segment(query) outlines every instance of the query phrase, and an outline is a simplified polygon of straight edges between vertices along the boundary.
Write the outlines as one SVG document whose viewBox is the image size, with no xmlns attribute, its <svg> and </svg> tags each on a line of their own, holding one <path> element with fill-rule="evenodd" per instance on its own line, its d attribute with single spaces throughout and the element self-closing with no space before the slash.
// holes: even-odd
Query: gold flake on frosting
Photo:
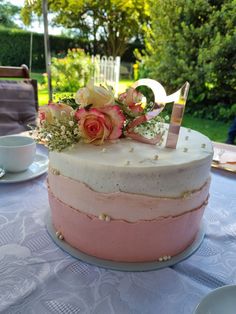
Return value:
<svg viewBox="0 0 236 314">
<path fill-rule="evenodd" d="M 98 218 L 100 218 L 98 219 L 104 221 L 109 222 L 111 220 L 110 216 L 104 213 L 100 214 Z"/>
<path fill-rule="evenodd" d="M 139 161 L 140 164 L 144 163 L 155 164 L 156 164 L 159 159 L 159 157 L 160 156 L 156 155 L 151 159 L 152 158 L 147 158 Z"/>
<path fill-rule="evenodd" d="M 189 192 L 184 192 L 183 195 L 183 199 L 185 199 L 189 198 L 192 194 L 192 192 L 188 191 Z"/>
<path fill-rule="evenodd" d="M 52 174 L 56 175 L 60 175 L 60 171 L 58 169 L 50 167 L 50 170 Z"/>
<path fill-rule="evenodd" d="M 111 216 L 106 215 L 105 220 L 107 222 L 109 222 L 111 220 L 110 217 Z"/>
</svg>

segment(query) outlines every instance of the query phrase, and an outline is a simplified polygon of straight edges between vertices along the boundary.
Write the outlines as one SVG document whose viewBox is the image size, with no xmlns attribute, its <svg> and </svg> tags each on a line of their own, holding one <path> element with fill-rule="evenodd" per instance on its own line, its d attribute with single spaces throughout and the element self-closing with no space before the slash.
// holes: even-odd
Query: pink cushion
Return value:
<svg viewBox="0 0 236 314">
<path fill-rule="evenodd" d="M 0 135 L 13 134 L 28 130 L 30 125 L 35 125 L 35 123 L 37 112 L 35 104 L 34 90 L 32 84 L 19 81 L 0 81 Z"/>
</svg>

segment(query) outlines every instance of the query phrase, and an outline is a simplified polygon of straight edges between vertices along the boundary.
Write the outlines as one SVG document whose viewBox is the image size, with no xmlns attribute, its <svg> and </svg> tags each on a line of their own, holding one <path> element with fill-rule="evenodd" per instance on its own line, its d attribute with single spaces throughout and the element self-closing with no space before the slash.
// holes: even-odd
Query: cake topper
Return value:
<svg viewBox="0 0 236 314">
<path fill-rule="evenodd" d="M 167 137 L 166 146 L 166 147 L 171 148 L 176 148 L 177 143 L 179 135 L 180 128 L 182 121 L 187 98 L 190 84 L 187 81 L 181 88 L 179 91 L 177 99 L 174 101 L 169 128 Z"/>
<path fill-rule="evenodd" d="M 152 119 L 158 115 L 164 108 L 166 103 L 174 102 L 173 111 L 172 109 L 171 119 L 167 136 L 166 147 L 171 148 L 176 148 L 177 143 L 179 134 L 180 127 L 181 125 L 189 89 L 189 83 L 187 82 L 176 92 L 168 96 L 163 86 L 158 82 L 154 80 L 150 79 L 140 79 L 134 83 L 133 88 L 136 88 L 140 86 L 145 86 L 149 87 L 152 91 L 154 96 L 154 106 L 152 111 L 148 112 L 144 115 L 142 115 L 137 118 L 130 123 L 127 128 L 127 136 L 145 143 L 155 144 L 159 142 L 161 138 L 161 134 L 157 134 L 154 138 L 148 139 L 134 131 L 134 128 L 143 123 Z"/>
</svg>

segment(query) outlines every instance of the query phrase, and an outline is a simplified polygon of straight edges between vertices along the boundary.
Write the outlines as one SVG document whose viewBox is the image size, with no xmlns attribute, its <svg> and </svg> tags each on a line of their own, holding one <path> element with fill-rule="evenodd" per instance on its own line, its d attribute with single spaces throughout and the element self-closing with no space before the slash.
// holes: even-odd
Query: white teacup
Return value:
<svg viewBox="0 0 236 314">
<path fill-rule="evenodd" d="M 26 170 L 33 162 L 35 157 L 36 151 L 36 145 L 35 141 L 31 138 L 27 136 L 15 135 L 9 135 L 5 136 L 0 136 L 0 167 L 6 172 L 21 172 Z"/>
</svg>

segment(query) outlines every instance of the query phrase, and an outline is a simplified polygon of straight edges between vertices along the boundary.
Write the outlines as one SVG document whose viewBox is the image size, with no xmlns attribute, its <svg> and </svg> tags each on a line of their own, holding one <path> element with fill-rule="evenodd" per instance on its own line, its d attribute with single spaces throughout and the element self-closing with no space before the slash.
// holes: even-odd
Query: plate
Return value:
<svg viewBox="0 0 236 314">
<path fill-rule="evenodd" d="M 158 261 L 154 262 L 139 262 L 135 263 L 129 262 L 118 262 L 106 260 L 94 257 L 84 253 L 72 247 L 64 241 L 57 239 L 56 232 L 54 228 L 52 223 L 50 213 L 46 217 L 46 224 L 47 230 L 49 234 L 56 244 L 63 250 L 79 260 L 102 268 L 120 271 L 139 272 L 143 271 L 147 271 L 158 270 L 163 268 L 172 266 L 184 260 L 190 256 L 198 249 L 202 242 L 205 234 L 205 229 L 203 224 L 202 224 L 196 237 L 194 241 L 186 250 L 179 254 L 173 257 L 169 260 L 161 262 Z"/>
<path fill-rule="evenodd" d="M 3 183 L 15 183 L 22 182 L 33 179 L 47 172 L 48 168 L 48 157 L 44 155 L 36 153 L 34 161 L 29 168 L 25 171 L 17 173 L 7 173 L 1 178 L 0 179 L 0 184 Z"/>
<path fill-rule="evenodd" d="M 219 169 L 231 172 L 236 173 L 236 146 L 222 143 L 213 142 L 214 154 L 212 164 L 212 168 Z"/>
<path fill-rule="evenodd" d="M 194 314 L 235 314 L 236 312 L 236 285 L 228 285 L 221 287 L 214 290 L 207 295 L 199 304 L 194 312 Z"/>
</svg>

